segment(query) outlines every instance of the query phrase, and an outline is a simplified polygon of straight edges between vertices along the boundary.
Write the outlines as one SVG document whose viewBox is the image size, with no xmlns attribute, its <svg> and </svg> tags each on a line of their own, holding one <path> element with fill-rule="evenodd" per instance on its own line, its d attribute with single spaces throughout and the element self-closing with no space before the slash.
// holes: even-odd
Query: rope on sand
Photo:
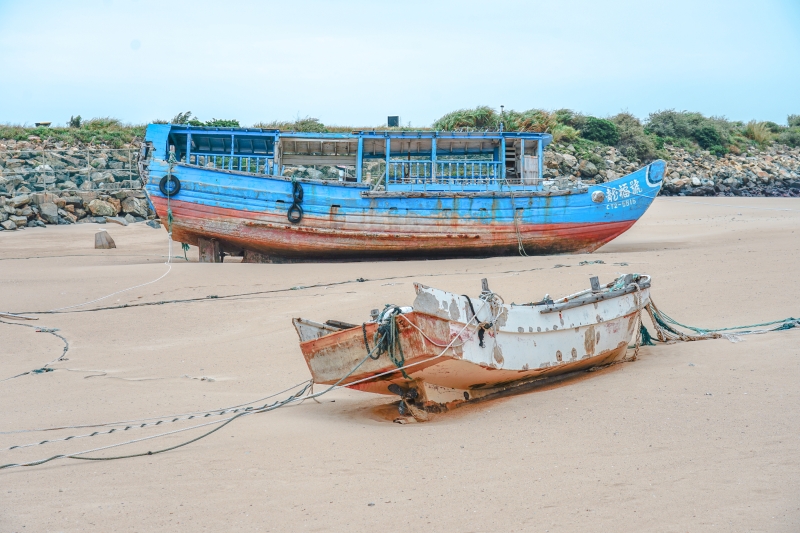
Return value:
<svg viewBox="0 0 800 533">
<path fill-rule="evenodd" d="M 661 311 L 651 299 L 646 308 L 655 328 L 658 340 L 662 342 L 673 341 L 693 341 L 725 337 L 734 342 L 738 341 L 739 336 L 755 334 L 761 334 L 773 331 L 787 330 L 800 326 L 800 319 L 789 317 L 784 319 L 747 325 L 718 328 L 702 328 L 683 324 Z M 682 328 L 690 333 L 677 329 Z"/>
<path fill-rule="evenodd" d="M 65 337 L 56 332 L 59 330 L 56 328 L 52 328 L 42 327 L 25 324 L 4 321 L 0 319 L 0 323 L 33 328 L 38 332 L 44 332 L 56 336 L 64 342 L 64 347 L 60 356 L 39 368 L 35 369 L 2 379 L 0 379 L 0 382 L 2 382 L 26 375 L 33 374 L 39 374 L 54 371 L 49 366 L 65 359 L 65 357 L 69 349 L 69 342 Z"/>
</svg>

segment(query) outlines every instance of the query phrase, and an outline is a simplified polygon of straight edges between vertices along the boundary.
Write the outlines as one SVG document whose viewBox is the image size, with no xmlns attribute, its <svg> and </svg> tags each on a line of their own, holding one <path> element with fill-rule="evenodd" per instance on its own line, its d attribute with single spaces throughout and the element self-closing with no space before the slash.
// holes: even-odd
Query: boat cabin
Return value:
<svg viewBox="0 0 800 533">
<path fill-rule="evenodd" d="M 542 181 L 543 148 L 553 140 L 547 133 L 501 132 L 374 131 L 356 131 L 349 133 L 315 133 L 239 128 L 213 128 L 182 125 L 150 125 L 147 140 L 153 141 L 156 156 L 167 155 L 167 149 L 174 149 L 176 159 L 181 163 L 206 168 L 260 175 L 291 176 L 368 184 L 374 188 L 399 191 L 456 189 L 461 190 L 486 190 L 503 188 L 540 189 Z M 158 146 L 157 138 L 166 140 L 162 146 Z"/>
</svg>

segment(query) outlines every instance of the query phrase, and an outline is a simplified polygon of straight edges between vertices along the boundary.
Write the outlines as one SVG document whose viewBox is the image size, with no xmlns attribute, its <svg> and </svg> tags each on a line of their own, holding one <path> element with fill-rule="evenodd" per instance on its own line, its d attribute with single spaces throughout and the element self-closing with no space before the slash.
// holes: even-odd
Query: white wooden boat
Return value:
<svg viewBox="0 0 800 533">
<path fill-rule="evenodd" d="M 402 396 L 405 407 L 434 411 L 462 402 L 486 398 L 547 378 L 607 364 L 623 358 L 638 326 L 639 313 L 649 302 L 650 276 L 628 273 L 603 286 L 593 277 L 592 288 L 555 300 L 546 297 L 539 302 L 524 304 L 505 304 L 499 296 L 489 290 L 485 280 L 482 294 L 474 299 L 415 283 L 417 296 L 412 307 L 388 307 L 360 326 L 332 320 L 322 324 L 298 317 L 293 322 L 300 338 L 300 346 L 314 381 L 321 384 L 341 384 L 357 390 Z M 380 342 L 382 334 L 391 331 L 392 325 L 397 339 Z"/>
</svg>

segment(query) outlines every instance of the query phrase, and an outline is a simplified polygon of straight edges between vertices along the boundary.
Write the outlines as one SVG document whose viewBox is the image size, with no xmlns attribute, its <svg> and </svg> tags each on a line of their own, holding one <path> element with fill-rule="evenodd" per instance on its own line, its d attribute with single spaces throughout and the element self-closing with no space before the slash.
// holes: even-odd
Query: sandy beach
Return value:
<svg viewBox="0 0 800 533">
<path fill-rule="evenodd" d="M 43 465 L 0 471 L 0 531 L 422 531 L 797 532 L 800 527 L 800 329 L 729 339 L 641 347 L 638 360 L 585 374 L 552 387 L 437 415 L 428 423 L 392 424 L 391 398 L 346 390 L 268 413 L 242 417 L 201 441 L 161 455 L 113 461 L 56 460 Z M 663 311 L 684 323 L 706 327 L 733 326 L 800 316 L 797 273 L 800 262 L 800 202 L 792 198 L 660 198 L 632 229 L 594 254 L 429 261 L 316 264 L 199 264 L 195 247 L 184 261 L 179 243 L 172 246 L 177 257 L 167 266 L 167 232 L 142 225 L 81 224 L 0 233 L 0 312 L 44 311 L 80 304 L 166 275 L 159 281 L 80 307 L 18 323 L 56 329 L 70 344 L 65 360 L 52 364 L 53 371 L 0 381 L 0 463 L 16 463 L 106 446 L 208 422 L 195 419 L 9 450 L 13 446 L 88 434 L 108 427 L 19 432 L 23 430 L 133 420 L 209 410 L 252 402 L 310 378 L 290 318 L 335 319 L 359 324 L 383 304 L 411 305 L 414 280 L 456 293 L 478 294 L 482 277 L 507 301 L 528 301 L 582 290 L 596 274 L 604 283 L 627 271 L 651 274 L 653 299 Z M 57 360 L 65 344 L 56 335 L 0 322 L 0 380 Z M 180 443 L 202 433 L 203 428 L 90 454 L 98 457 L 149 451 Z M 107 229 L 118 248 L 94 250 L 94 233 Z M 168 303 L 96 311 L 92 308 L 149 302 Z M 172 303 L 168 301 L 236 294 L 242 296 Z"/>
</svg>

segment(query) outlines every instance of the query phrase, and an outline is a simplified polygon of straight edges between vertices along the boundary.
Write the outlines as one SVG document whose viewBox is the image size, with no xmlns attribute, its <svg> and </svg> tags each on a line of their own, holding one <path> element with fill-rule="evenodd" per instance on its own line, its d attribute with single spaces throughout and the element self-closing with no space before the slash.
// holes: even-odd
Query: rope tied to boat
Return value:
<svg viewBox="0 0 800 533">
<path fill-rule="evenodd" d="M 387 304 L 377 319 L 378 327 L 373 337 L 373 341 L 376 349 L 376 353 L 379 358 L 384 352 L 395 366 L 400 369 L 404 378 L 411 379 L 405 371 L 405 360 L 400 337 L 400 334 L 397 322 L 397 318 L 402 312 L 399 306 Z M 365 326 L 364 328 L 365 342 L 366 342 Z"/>
<path fill-rule="evenodd" d="M 774 331 L 780 331 L 800 327 L 800 319 L 792 317 L 779 320 L 739 326 L 718 328 L 703 328 L 682 324 L 659 309 L 652 299 L 646 308 L 652 320 L 659 341 L 663 342 L 676 341 L 691 341 L 720 338 L 724 337 L 733 342 L 737 342 L 739 336 L 755 334 L 761 334 Z M 693 333 L 688 333 L 678 329 L 679 327 L 688 330 Z"/>
<path fill-rule="evenodd" d="M 366 323 L 362 323 L 362 330 L 363 338 L 366 350 L 369 357 L 374 360 L 378 360 L 381 354 L 377 353 L 373 354 L 373 350 L 370 348 L 366 331 Z"/>
<path fill-rule="evenodd" d="M 479 347 L 485 348 L 485 341 L 484 343 L 485 332 L 490 329 L 494 329 L 497 321 L 503 311 L 504 300 L 501 296 L 485 288 L 481 293 L 480 298 L 484 303 L 490 306 L 491 320 L 484 320 L 477 323 L 477 331 L 479 343 Z M 475 317 L 474 308 L 470 299 L 467 297 L 469 304 Z M 494 340 L 495 346 L 497 342 L 495 335 Z"/>
<path fill-rule="evenodd" d="M 168 182 L 172 181 L 173 177 L 173 171 L 174 167 L 177 163 L 174 148 L 171 148 L 169 152 L 168 161 L 167 180 Z M 167 202 L 167 212 L 168 230 L 168 234 L 171 240 L 172 232 L 172 226 L 174 218 L 171 209 L 171 202 L 170 202 L 172 194 L 166 194 Z"/>
</svg>

